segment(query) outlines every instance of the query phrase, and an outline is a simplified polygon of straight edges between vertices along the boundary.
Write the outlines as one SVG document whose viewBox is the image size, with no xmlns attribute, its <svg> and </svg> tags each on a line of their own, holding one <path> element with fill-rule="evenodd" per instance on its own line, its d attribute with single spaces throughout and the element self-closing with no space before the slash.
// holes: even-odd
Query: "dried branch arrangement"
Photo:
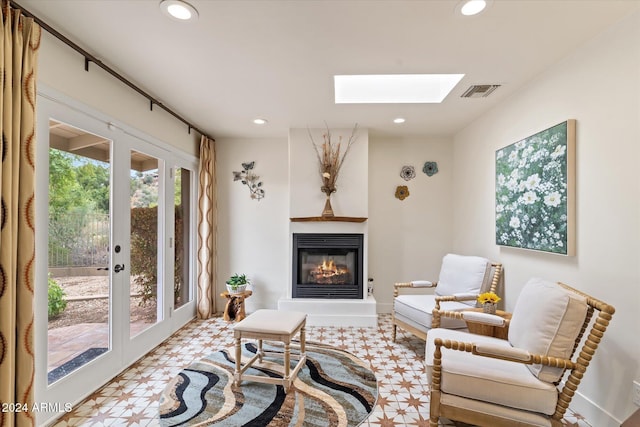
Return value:
<svg viewBox="0 0 640 427">
<path fill-rule="evenodd" d="M 348 140 L 343 152 L 342 149 L 342 137 L 340 136 L 337 142 L 333 141 L 331 132 L 325 122 L 326 131 L 323 135 L 323 144 L 317 144 L 314 140 L 310 130 L 308 129 L 309 136 L 316 152 L 319 163 L 322 183 L 321 191 L 328 196 L 332 193 L 336 191 L 336 184 L 339 173 L 345 158 L 354 142 L 357 140 L 357 134 L 356 136 L 358 125 L 356 123 Z"/>
</svg>

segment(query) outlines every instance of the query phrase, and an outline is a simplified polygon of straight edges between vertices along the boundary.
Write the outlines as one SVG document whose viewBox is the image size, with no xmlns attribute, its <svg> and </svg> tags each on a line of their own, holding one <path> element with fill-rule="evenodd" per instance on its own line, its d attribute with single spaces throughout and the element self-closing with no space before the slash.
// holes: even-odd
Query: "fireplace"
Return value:
<svg viewBox="0 0 640 427">
<path fill-rule="evenodd" d="M 323 234 L 293 233 L 292 298 L 363 299 L 363 234 Z"/>
</svg>

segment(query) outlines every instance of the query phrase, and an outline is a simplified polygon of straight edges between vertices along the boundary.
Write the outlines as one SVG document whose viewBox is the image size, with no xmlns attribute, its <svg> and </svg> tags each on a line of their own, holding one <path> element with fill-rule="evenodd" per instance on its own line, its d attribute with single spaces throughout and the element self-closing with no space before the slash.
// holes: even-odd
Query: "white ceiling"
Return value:
<svg viewBox="0 0 640 427">
<path fill-rule="evenodd" d="M 214 138 L 229 137 L 286 137 L 289 128 L 324 127 L 324 121 L 332 128 L 358 126 L 369 129 L 372 135 L 400 137 L 406 136 L 451 135 L 511 95 L 536 76 L 613 23 L 640 7 L 640 0 L 494 0 L 488 9 L 474 17 L 464 17 L 456 13 L 459 0 L 341 0 L 261 0 L 247 1 L 187 0 L 200 12 L 198 21 L 186 23 L 171 20 L 161 13 L 158 0 L 16 0 L 28 10 Z M 442 104 L 336 105 L 333 100 L 333 74 L 397 74 L 401 73 L 462 73 L 467 74 Z M 459 97 L 472 84 L 503 84 L 487 98 L 465 99 Z M 261 127 L 251 123 L 256 116 L 268 119 L 269 123 Z M 399 126 L 391 121 L 398 116 L 406 117 L 407 122 Z"/>
</svg>

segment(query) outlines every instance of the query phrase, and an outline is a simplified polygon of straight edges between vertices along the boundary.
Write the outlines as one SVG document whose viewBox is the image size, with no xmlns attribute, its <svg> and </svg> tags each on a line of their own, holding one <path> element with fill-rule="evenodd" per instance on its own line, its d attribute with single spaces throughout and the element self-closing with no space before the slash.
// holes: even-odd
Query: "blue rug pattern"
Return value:
<svg viewBox="0 0 640 427">
<path fill-rule="evenodd" d="M 348 352 L 320 344 L 307 344 L 306 352 L 307 356 L 306 364 L 299 372 L 297 378 L 286 395 L 282 386 L 243 380 L 240 387 L 233 386 L 233 375 L 235 364 L 233 347 L 216 352 L 185 368 L 169 384 L 162 395 L 160 403 L 160 425 L 165 426 L 193 426 L 197 425 L 274 427 L 295 426 L 314 427 L 357 426 L 365 420 L 373 409 L 378 395 L 377 380 L 367 363 Z M 283 358 L 275 359 L 266 356 L 262 364 L 255 363 L 245 374 L 282 377 L 282 368 L 268 361 L 282 362 Z M 253 343 L 243 343 L 243 358 L 249 358 L 257 351 Z M 265 344 L 265 350 L 282 352 L 282 346 Z M 297 363 L 292 354 L 291 370 Z"/>
</svg>

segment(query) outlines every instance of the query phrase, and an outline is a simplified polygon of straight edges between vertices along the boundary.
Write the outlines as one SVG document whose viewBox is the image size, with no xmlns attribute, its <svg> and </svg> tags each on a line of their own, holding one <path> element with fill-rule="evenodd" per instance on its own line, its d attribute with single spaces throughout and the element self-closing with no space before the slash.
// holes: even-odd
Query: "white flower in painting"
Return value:
<svg viewBox="0 0 640 427">
<path fill-rule="evenodd" d="M 536 193 L 532 191 L 527 191 L 529 192 L 524 193 L 521 198 L 522 203 L 527 204 L 525 205 L 530 205 L 534 203 L 538 200 L 538 197 Z"/>
<path fill-rule="evenodd" d="M 516 148 L 520 149 L 524 147 L 525 145 L 525 141 L 523 140 L 518 142 L 515 145 Z"/>
<path fill-rule="evenodd" d="M 505 176 L 501 173 L 498 177 L 498 181 L 497 179 L 499 185 L 502 186 L 505 184 L 506 180 Z"/>
<path fill-rule="evenodd" d="M 506 184 L 507 187 L 509 191 L 513 191 L 518 187 L 518 183 L 516 179 L 510 179 Z"/>
<path fill-rule="evenodd" d="M 544 201 L 545 205 L 552 207 L 557 207 L 561 202 L 561 196 L 557 191 L 549 194 L 544 197 Z"/>
<path fill-rule="evenodd" d="M 504 150 L 501 150 L 497 152 L 497 159 L 500 159 L 504 157 Z"/>
<path fill-rule="evenodd" d="M 538 173 L 530 175 L 526 180 L 526 184 L 525 182 L 526 189 L 530 190 L 534 190 L 535 189 L 540 185 L 541 181 L 541 180 Z"/>
<path fill-rule="evenodd" d="M 562 145 L 558 145 L 560 146 L 557 146 L 553 153 L 552 152 L 550 156 L 554 159 L 555 159 L 558 157 L 563 156 L 566 150 L 566 146 Z"/>
<path fill-rule="evenodd" d="M 518 158 L 518 152 L 515 150 L 510 153 L 508 158 L 510 162 L 515 162 Z"/>
<path fill-rule="evenodd" d="M 509 223 L 509 225 L 513 228 L 519 228 L 520 226 L 520 222 L 519 218 L 515 217 L 512 217 Z"/>
<path fill-rule="evenodd" d="M 526 183 L 525 181 L 521 181 L 518 185 L 518 189 L 521 193 L 522 192 L 526 189 Z"/>
<path fill-rule="evenodd" d="M 500 204 L 496 206 L 496 212 L 499 213 L 503 212 L 504 210 L 504 205 Z"/>
</svg>

